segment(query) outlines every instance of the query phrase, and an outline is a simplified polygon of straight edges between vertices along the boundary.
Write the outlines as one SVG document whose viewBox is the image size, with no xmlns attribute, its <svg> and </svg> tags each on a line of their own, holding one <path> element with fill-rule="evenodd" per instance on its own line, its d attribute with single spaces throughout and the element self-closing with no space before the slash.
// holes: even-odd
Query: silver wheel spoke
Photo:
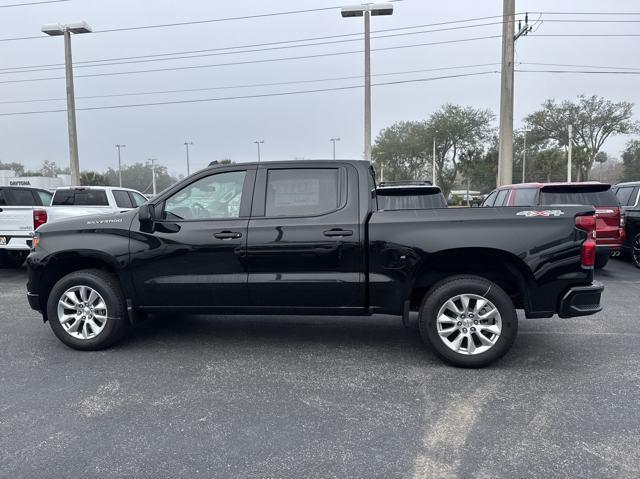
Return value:
<svg viewBox="0 0 640 479">
<path fill-rule="evenodd" d="M 439 330 L 439 332 L 440 336 L 447 337 L 452 333 L 458 329 L 455 325 L 448 328 Z"/>
<path fill-rule="evenodd" d="M 497 339 L 497 335 L 494 340 L 491 340 L 481 333 L 480 332 L 477 336 L 483 346 L 491 347 L 495 343 L 495 339 Z"/>
<path fill-rule="evenodd" d="M 471 335 L 469 335 L 467 339 L 467 353 L 470 354 L 474 354 L 476 347 Z"/>
<path fill-rule="evenodd" d="M 451 348 L 455 351 L 459 351 L 460 349 L 461 344 L 464 337 L 462 334 L 459 334 L 453 341 L 449 342 Z"/>
<path fill-rule="evenodd" d="M 469 311 L 469 305 L 470 299 L 468 295 L 461 295 L 460 299 L 463 307 L 463 311 L 464 313 L 468 313 Z"/>
<path fill-rule="evenodd" d="M 498 335 L 500 334 L 501 330 L 501 328 L 494 324 L 495 325 L 484 325 L 480 324 L 479 326 L 478 324 L 478 329 L 485 331 L 488 331 L 493 334 Z"/>
<path fill-rule="evenodd" d="M 481 299 L 477 300 L 473 312 L 476 314 L 478 314 L 481 309 L 487 304 L 487 300 L 483 298 L 484 299 Z"/>
<path fill-rule="evenodd" d="M 98 291 L 89 286 L 83 285 L 77 285 L 70 288 L 61 295 L 58 301 L 57 314 L 58 320 L 64 331 L 75 339 L 84 340 L 95 338 L 103 331 L 108 320 L 108 311 L 106 303 Z"/>
<path fill-rule="evenodd" d="M 448 309 L 456 314 L 462 314 L 462 312 L 452 300 L 449 300 L 445 305 L 446 309 Z"/>
</svg>

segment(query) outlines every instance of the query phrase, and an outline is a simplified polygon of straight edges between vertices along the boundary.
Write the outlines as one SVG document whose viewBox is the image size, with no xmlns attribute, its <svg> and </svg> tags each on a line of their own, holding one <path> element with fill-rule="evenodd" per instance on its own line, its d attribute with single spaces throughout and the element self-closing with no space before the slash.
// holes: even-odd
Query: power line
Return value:
<svg viewBox="0 0 640 479">
<path fill-rule="evenodd" d="M 502 18 L 502 15 L 487 16 L 462 19 L 449 20 L 445 21 L 406 27 L 373 31 L 376 32 L 381 32 L 406 29 L 421 28 L 479 21 L 498 18 Z M 105 30 L 94 30 L 93 34 L 100 33 L 104 33 L 129 30 L 137 30 L 182 25 L 182 23 L 174 24 L 160 24 L 141 26 L 117 28 Z M 0 38 L 0 42 L 18 41 L 22 40 L 51 38 L 42 34 L 37 36 L 7 38 Z M 244 17 L 232 17 L 220 19 L 197 21 L 195 23 L 218 22 L 244 19 L 249 18 L 254 18 L 254 16 L 248 16 Z M 305 10 L 285 12 L 278 12 L 270 14 L 263 14 L 257 16 L 268 16 L 281 15 L 311 11 L 316 11 L 312 9 L 310 10 Z M 342 7 L 325 7 L 324 10 L 338 9 Z M 516 16 L 525 14 L 521 12 L 515 14 Z M 185 26 L 194 22 L 186 22 Z M 362 35 L 362 33 L 356 33 L 355 35 Z"/>
<path fill-rule="evenodd" d="M 78 61 L 74 62 L 74 68 L 96 67 L 135 63 L 142 63 L 156 61 L 164 61 L 234 54 L 250 53 L 304 47 L 309 47 L 350 42 L 362 41 L 362 38 L 357 38 L 293 45 L 284 45 L 273 47 L 235 51 L 225 51 L 227 50 L 276 45 L 284 43 L 292 43 L 337 38 L 356 35 L 362 37 L 362 33 L 354 33 L 285 41 L 227 47 L 221 47 L 210 49 L 193 50 L 114 58 L 98 60 Z M 373 36 L 372 39 L 378 39 L 455 30 L 501 24 L 503 22 L 491 22 L 481 24 L 451 27 L 438 29 Z M 0 68 L 0 74 L 33 72 L 54 70 L 64 68 L 64 64 L 58 63 L 54 64 L 47 64 Z M 416 27 L 402 27 L 394 29 L 388 29 L 383 31 L 402 30 Z M 158 57 L 172 57 L 170 58 L 156 58 Z M 101 62 L 100 64 L 89 64 Z"/>
<path fill-rule="evenodd" d="M 225 97 L 157 102 L 89 107 L 77 108 L 76 111 L 85 111 L 143 107 L 164 105 L 183 104 L 232 100 L 270 97 L 289 96 L 293 95 L 335 91 L 342 91 L 363 88 L 363 85 L 352 85 L 346 86 L 320 89 L 293 91 Z M 461 78 L 466 77 L 490 74 L 497 74 L 498 72 L 494 70 L 480 72 L 425 78 L 406 80 L 402 80 L 372 84 L 372 86 L 382 86 L 433 81 L 443 79 Z M 66 112 L 66 109 L 57 109 L 53 110 L 45 110 L 21 112 L 16 112 L 0 113 L 0 116 L 15 116 L 37 114 Z"/>
<path fill-rule="evenodd" d="M 516 72 L 523 73 L 566 73 L 589 74 L 609 74 L 632 75 L 636 75 L 640 74 L 640 71 L 605 71 L 583 70 L 515 70 Z"/>
<path fill-rule="evenodd" d="M 529 38 L 550 37 L 636 37 L 640 36 L 640 34 L 594 34 L 588 33 L 590 34 L 539 34 L 533 35 Z"/>
<path fill-rule="evenodd" d="M 258 83 L 254 84 L 234 85 L 200 88 L 132 92 L 86 96 L 77 96 L 76 99 L 90 99 L 148 95 L 197 92 L 206 91 L 234 89 L 301 84 L 315 83 L 331 81 L 361 79 L 362 75 L 347 76 L 327 78 L 312 79 L 293 81 Z M 413 70 L 372 74 L 372 76 L 391 76 L 449 70 L 475 68 L 500 65 L 497 63 L 484 63 L 482 64 L 476 64 Z M 42 102 L 57 101 L 66 101 L 66 98 L 50 98 L 46 99 L 37 99 L 10 101 L 0 101 L 0 104 L 16 104 Z"/>
<path fill-rule="evenodd" d="M 28 2 L 12 4 L 8 4 L 0 5 L 0 8 L 4 8 L 19 7 L 37 5 L 49 4 L 67 2 L 71 0 L 42 0 L 44 1 Z"/>
<path fill-rule="evenodd" d="M 614 70 L 636 70 L 640 71 L 640 67 L 630 67 L 608 66 L 582 65 L 580 64 L 565 64 L 551 63 L 529 62 L 520 62 L 520 65 L 548 66 L 561 67 L 589 68 L 605 69 Z"/>
<path fill-rule="evenodd" d="M 360 54 L 364 50 L 353 50 L 349 51 L 318 54 L 255 60 L 250 60 L 224 63 L 161 68 L 115 72 L 106 72 L 80 75 L 76 75 L 75 78 L 99 77 L 104 76 L 115 76 L 132 74 L 151 73 L 170 71 L 175 71 L 240 65 L 277 62 L 282 61 L 307 59 L 347 55 L 350 54 Z M 500 35 L 487 36 L 435 42 L 431 42 L 387 47 L 373 48 L 370 51 L 386 51 L 407 48 L 457 43 L 496 38 L 500 38 Z M 50 80 L 65 79 L 64 75 L 57 77 L 46 77 L 15 80 L 6 80 L 0 81 L 0 84 L 19 83 Z"/>
</svg>

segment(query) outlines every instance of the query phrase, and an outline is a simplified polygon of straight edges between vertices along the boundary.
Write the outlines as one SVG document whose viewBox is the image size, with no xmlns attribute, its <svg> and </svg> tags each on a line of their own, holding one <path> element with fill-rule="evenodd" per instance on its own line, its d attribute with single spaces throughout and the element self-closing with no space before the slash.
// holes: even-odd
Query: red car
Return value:
<svg viewBox="0 0 640 479">
<path fill-rule="evenodd" d="M 611 189 L 611 185 L 597 182 L 583 182 L 581 183 L 527 183 L 502 186 L 490 193 L 481 206 L 487 207 L 510 206 L 570 205 L 593 205 L 596 209 L 596 236 L 597 252 L 595 266 L 597 270 L 605 267 L 611 255 L 619 255 L 625 240 L 625 218 L 618 199 Z"/>
</svg>

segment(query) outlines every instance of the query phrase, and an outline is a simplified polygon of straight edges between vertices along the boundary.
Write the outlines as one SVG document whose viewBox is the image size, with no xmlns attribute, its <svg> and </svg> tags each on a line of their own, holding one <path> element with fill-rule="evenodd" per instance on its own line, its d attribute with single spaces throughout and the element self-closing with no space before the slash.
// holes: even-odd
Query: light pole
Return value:
<svg viewBox="0 0 640 479">
<path fill-rule="evenodd" d="M 259 164 L 261 160 L 261 156 L 260 145 L 263 144 L 264 144 L 264 140 L 257 140 L 253 142 L 257 145 L 258 161 Z"/>
<path fill-rule="evenodd" d="M 366 160 L 371 161 L 371 82 L 370 59 L 370 16 L 393 15 L 393 5 L 389 3 L 379 3 L 377 4 L 367 4 L 343 7 L 341 11 L 342 17 L 364 17 L 365 65 L 364 71 L 365 89 L 364 114 L 364 155 Z"/>
<path fill-rule="evenodd" d="M 186 150 L 186 156 L 187 172 L 187 176 L 191 175 L 190 174 L 190 170 L 189 153 L 189 146 L 193 145 L 195 143 L 186 141 L 184 143 Z"/>
<path fill-rule="evenodd" d="M 433 186 L 436 186 L 436 139 L 434 135 L 433 142 L 432 163 L 432 180 Z"/>
<path fill-rule="evenodd" d="M 526 177 L 526 166 L 527 144 L 527 130 L 523 130 L 523 149 L 522 170 L 522 183 L 525 183 Z"/>
<path fill-rule="evenodd" d="M 80 185 L 80 174 L 75 107 L 75 101 L 73 75 L 71 41 L 71 33 L 77 34 L 93 32 L 91 28 L 86 22 L 79 22 L 65 25 L 54 24 L 56 25 L 49 24 L 42 27 L 42 32 L 52 36 L 64 35 L 66 81 L 67 103 L 69 144 L 71 180 L 72 185 Z"/>
<path fill-rule="evenodd" d="M 572 177 L 571 173 L 572 163 L 572 145 L 573 131 L 573 127 L 570 123 L 568 126 L 568 144 L 567 167 L 567 182 L 571 184 Z"/>
<path fill-rule="evenodd" d="M 115 147 L 117 148 L 118 160 L 118 165 L 119 183 L 119 187 L 123 188 L 122 187 L 122 177 L 121 156 L 121 148 L 123 148 L 127 146 L 123 144 L 116 144 Z"/>
<path fill-rule="evenodd" d="M 155 162 L 158 159 L 150 158 L 147 160 L 151 162 L 152 180 L 152 189 L 153 195 L 155 198 L 156 194 L 156 183 L 155 166 Z"/>
<path fill-rule="evenodd" d="M 333 156 L 333 160 L 337 159 L 336 158 L 336 142 L 341 140 L 339 139 L 341 138 L 335 137 L 330 139 L 330 140 L 332 143 Z"/>
</svg>

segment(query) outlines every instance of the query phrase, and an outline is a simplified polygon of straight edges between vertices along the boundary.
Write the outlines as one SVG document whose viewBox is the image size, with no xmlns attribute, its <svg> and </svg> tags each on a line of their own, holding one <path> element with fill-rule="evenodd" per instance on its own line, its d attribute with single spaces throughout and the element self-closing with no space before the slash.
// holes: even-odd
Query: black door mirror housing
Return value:
<svg viewBox="0 0 640 479">
<path fill-rule="evenodd" d="M 156 218 L 154 205 L 146 203 L 139 207 L 138 216 L 139 214 L 139 222 L 144 223 L 153 222 Z"/>
</svg>

